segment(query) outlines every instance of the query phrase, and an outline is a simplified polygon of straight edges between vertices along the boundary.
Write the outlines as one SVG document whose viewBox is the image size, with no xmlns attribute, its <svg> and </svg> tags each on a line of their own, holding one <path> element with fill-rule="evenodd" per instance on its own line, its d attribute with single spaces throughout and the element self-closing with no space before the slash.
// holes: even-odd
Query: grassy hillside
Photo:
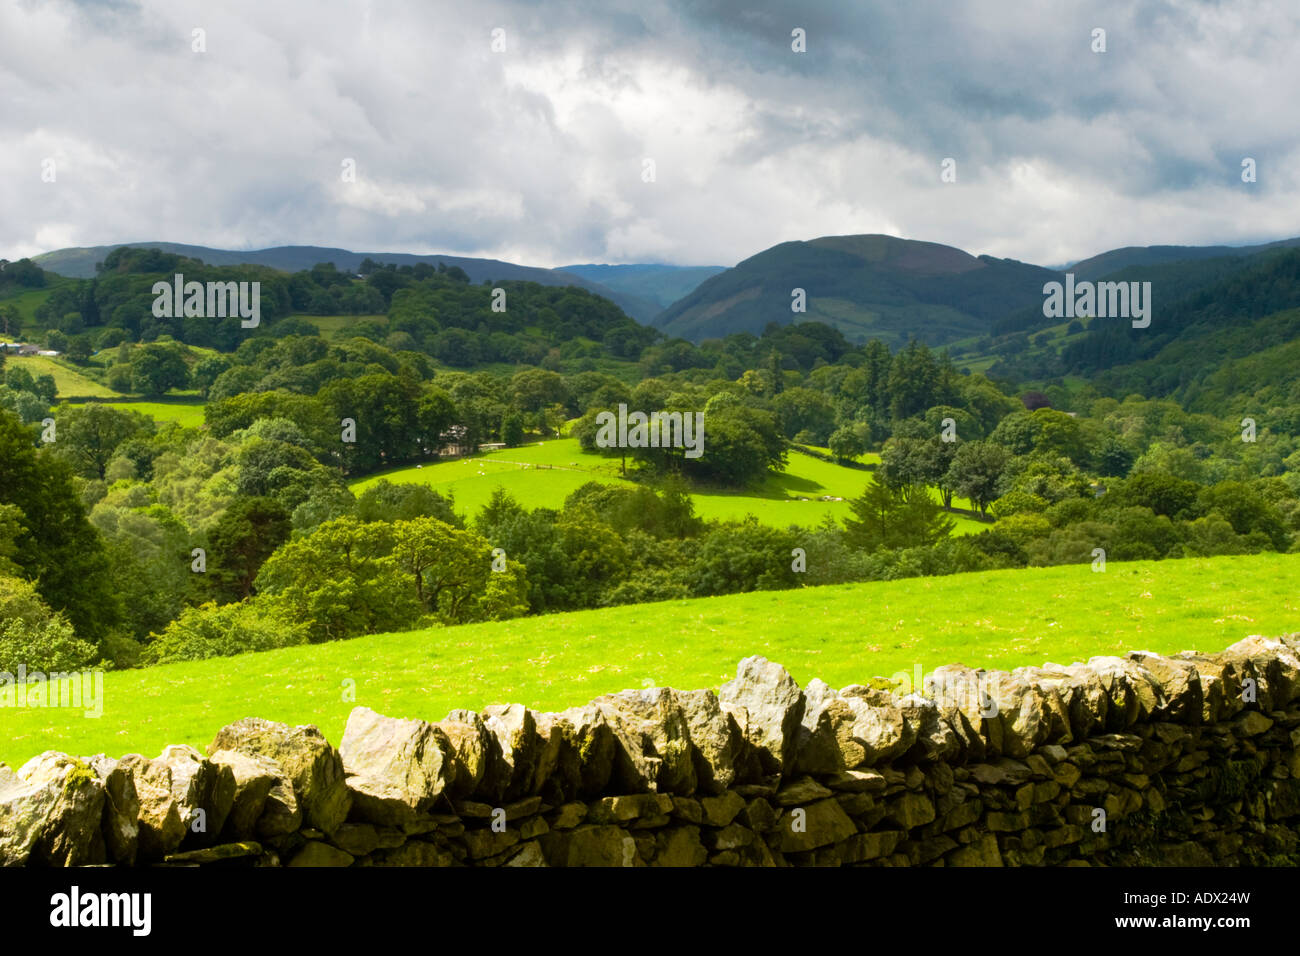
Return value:
<svg viewBox="0 0 1300 956">
<path fill-rule="evenodd" d="M 51 374 L 54 378 L 58 398 L 63 399 L 79 397 L 120 397 L 118 393 L 83 374 L 47 356 L 22 356 L 12 355 L 6 359 L 6 368 L 25 368 L 34 378 L 40 375 Z"/>
<path fill-rule="evenodd" d="M 350 486 L 356 494 L 383 477 L 392 482 L 417 482 L 454 495 L 458 513 L 474 516 L 500 486 L 527 508 L 561 508 L 566 497 L 588 481 L 619 482 L 619 460 L 582 452 L 577 439 L 559 439 L 487 453 L 474 458 L 403 468 L 359 480 Z M 748 491 L 706 490 L 692 493 L 697 513 L 704 518 L 730 519 L 752 514 L 767 524 L 778 526 L 794 524 L 813 528 L 828 514 L 840 520 L 850 514 L 848 499 L 860 496 L 871 477 L 869 472 L 826 462 L 807 455 L 792 453 L 785 473 L 771 474 L 760 487 Z M 987 524 L 955 515 L 956 533 L 974 533 L 987 528 Z M 956 500 L 957 507 L 969 507 L 968 501 Z M 822 497 L 843 499 L 822 501 Z"/>
<path fill-rule="evenodd" d="M 1283 634 L 1300 628 L 1300 555 L 1266 555 L 1108 565 L 1104 574 L 1084 565 L 1005 571 L 675 601 L 361 638 L 342 642 L 106 674 L 103 717 L 90 720 L 72 709 L 8 710 L 0 729 L 0 758 L 14 766 L 44 750 L 155 754 L 167 743 L 208 744 L 219 726 L 247 716 L 318 725 L 337 744 L 352 706 L 363 705 L 392 716 L 440 719 L 451 709 L 515 701 L 540 709 L 562 709 L 620 689 L 657 685 L 715 688 L 732 676 L 739 658 L 757 653 L 784 664 L 801 684 L 817 676 L 834 686 L 954 663 L 1004 669 L 1143 649 L 1163 653 L 1218 650 L 1250 634 Z M 355 685 L 355 701 L 345 699 L 344 687 Z"/>
</svg>

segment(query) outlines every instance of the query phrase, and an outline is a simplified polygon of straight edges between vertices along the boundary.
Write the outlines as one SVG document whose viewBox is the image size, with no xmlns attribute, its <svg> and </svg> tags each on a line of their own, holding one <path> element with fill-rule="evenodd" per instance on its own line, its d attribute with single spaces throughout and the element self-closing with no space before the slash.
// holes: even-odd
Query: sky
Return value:
<svg viewBox="0 0 1300 956">
<path fill-rule="evenodd" d="M 731 265 L 781 241 L 880 232 L 1046 265 L 1061 264 L 1124 245 L 1245 243 L 1300 236 L 1300 4 L 1289 0 L 1158 0 L 1106 3 L 1059 0 L 793 2 L 633 0 L 449 3 L 442 0 L 0 0 L 0 257 L 14 259 L 64 247 L 159 239 L 242 250 L 289 244 L 492 257 L 541 267 L 586 262 Z M 1246 158 L 1255 162 L 1256 182 L 1241 181 Z"/>
</svg>

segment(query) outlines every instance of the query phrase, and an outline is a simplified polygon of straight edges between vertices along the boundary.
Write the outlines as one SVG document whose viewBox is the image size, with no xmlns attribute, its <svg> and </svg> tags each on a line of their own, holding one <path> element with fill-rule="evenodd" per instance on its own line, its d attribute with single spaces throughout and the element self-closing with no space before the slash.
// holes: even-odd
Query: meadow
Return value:
<svg viewBox="0 0 1300 956">
<path fill-rule="evenodd" d="M 137 412 L 148 416 L 160 423 L 174 422 L 188 428 L 198 428 L 204 425 L 204 406 L 201 401 L 147 402 L 118 402 L 104 403 L 109 407 L 117 409 Z"/>
<path fill-rule="evenodd" d="M 27 356 L 9 355 L 6 360 L 5 369 L 23 368 L 34 378 L 44 374 L 53 375 L 57 397 L 61 399 L 93 397 L 113 398 L 120 397 L 118 393 L 82 373 L 63 364 L 48 356 Z"/>
<path fill-rule="evenodd" d="M 589 481 L 620 483 L 620 460 L 582 451 L 577 439 L 563 438 L 484 453 L 471 458 L 401 468 L 366 477 L 350 484 L 357 495 L 380 479 L 426 484 L 443 494 L 453 493 L 458 514 L 474 516 L 499 486 L 527 508 L 560 508 L 568 495 Z M 697 489 L 691 493 L 697 515 L 706 519 L 739 519 L 752 514 L 765 524 L 782 527 L 792 524 L 813 528 L 828 515 L 840 521 L 851 514 L 848 500 L 860 496 L 872 479 L 870 471 L 847 467 L 792 451 L 785 472 L 770 473 L 761 485 L 749 490 Z M 986 523 L 954 514 L 955 534 L 975 534 L 989 527 Z M 969 501 L 953 500 L 956 507 L 969 507 Z M 878 456 L 863 456 L 863 462 L 878 462 Z"/>
<path fill-rule="evenodd" d="M 1169 654 L 1183 650 L 1216 651 L 1250 634 L 1272 635 L 1300 630 L 1300 555 L 1263 554 L 1157 562 L 1110 563 L 1102 574 L 1085 565 L 1022 569 L 673 601 L 394 634 L 106 674 L 103 716 L 93 720 L 72 709 L 7 709 L 0 730 L 0 758 L 14 767 L 43 750 L 157 754 L 166 743 L 208 744 L 219 727 L 246 716 L 317 725 L 337 744 L 351 708 L 362 704 L 386 715 L 437 720 L 454 708 L 518 701 L 536 709 L 562 709 L 606 693 L 645 686 L 716 687 L 733 676 L 738 659 L 758 653 L 784 665 L 801 685 L 816 676 L 835 686 L 950 664 L 1003 669 L 1052 661 L 1061 664 L 1140 649 Z"/>
</svg>

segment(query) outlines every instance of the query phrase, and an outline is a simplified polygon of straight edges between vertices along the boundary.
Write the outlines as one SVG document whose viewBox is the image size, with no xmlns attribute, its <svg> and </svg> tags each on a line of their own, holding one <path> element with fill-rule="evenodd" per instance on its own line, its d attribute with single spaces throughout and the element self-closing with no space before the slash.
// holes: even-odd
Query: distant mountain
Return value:
<svg viewBox="0 0 1300 956">
<path fill-rule="evenodd" d="M 365 258 L 386 264 L 442 263 L 462 268 L 475 284 L 488 280 L 512 280 L 531 281 L 546 285 L 570 285 L 579 286 L 613 301 L 629 316 L 647 324 L 661 307 L 657 302 L 612 288 L 584 276 L 559 270 L 524 266 L 498 260 L 445 255 L 420 255 L 401 253 L 370 253 L 315 246 L 288 246 L 240 251 L 168 242 L 132 242 L 105 246 L 62 249 L 32 257 L 43 269 L 73 278 L 89 278 L 95 276 L 95 264 L 102 261 L 111 251 L 123 245 L 140 248 L 154 248 L 199 259 L 210 265 L 260 265 L 287 272 L 298 272 L 323 262 L 331 262 L 341 271 L 356 272 Z"/>
<path fill-rule="evenodd" d="M 1244 257 L 1267 251 L 1290 247 L 1300 246 L 1300 237 L 1262 244 L 1245 246 L 1130 246 L 1107 251 L 1075 263 L 1068 268 L 1079 280 L 1090 280 L 1104 277 L 1124 269 L 1136 266 L 1152 266 L 1181 261 L 1192 261 L 1228 257 Z"/>
<path fill-rule="evenodd" d="M 855 235 L 783 243 L 762 252 L 713 277 L 656 316 L 652 323 L 669 334 L 697 341 L 742 332 L 758 334 L 771 322 L 822 321 L 839 328 L 851 342 L 878 337 L 896 348 L 912 337 L 936 346 L 988 331 L 993 321 L 1042 301 L 1044 282 L 1060 280 L 1060 273 L 1014 260 L 971 255 L 954 247 L 881 235 Z M 793 289 L 804 289 L 807 309 L 803 314 L 791 312 Z"/>
<path fill-rule="evenodd" d="M 1061 351 L 1062 371 L 1087 377 L 1105 393 L 1121 395 L 1134 390 L 1153 396 L 1170 395 L 1193 409 L 1221 414 L 1227 409 L 1268 413 L 1276 424 L 1275 406 L 1295 406 L 1298 399 L 1294 370 L 1300 358 L 1300 248 L 1277 246 L 1266 254 L 1248 257 L 1249 268 L 1226 272 L 1221 278 L 1156 308 L 1150 328 L 1136 331 L 1124 323 L 1098 324 Z"/>
<path fill-rule="evenodd" d="M 579 264 L 559 267 L 561 271 L 580 276 L 622 293 L 639 297 L 653 304 L 656 313 L 689 294 L 705 280 L 726 270 L 725 266 L 682 266 L 646 264 L 611 265 Z"/>
</svg>

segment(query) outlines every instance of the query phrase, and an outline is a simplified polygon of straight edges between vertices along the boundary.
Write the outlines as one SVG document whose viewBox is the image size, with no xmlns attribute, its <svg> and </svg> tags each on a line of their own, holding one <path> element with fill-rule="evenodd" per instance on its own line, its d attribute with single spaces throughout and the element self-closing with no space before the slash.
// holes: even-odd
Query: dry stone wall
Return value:
<svg viewBox="0 0 1300 956">
<path fill-rule="evenodd" d="M 617 693 L 561 713 L 537 713 L 517 704 L 454 711 L 439 723 L 386 717 L 358 706 L 336 748 L 315 728 L 248 718 L 219 730 L 205 754 L 189 746 L 169 746 L 158 757 L 80 758 L 46 752 L 15 771 L 0 763 L 0 861 L 7 865 L 417 866 L 1084 865 L 1282 865 L 1300 861 L 1300 634 L 1277 639 L 1247 638 L 1220 654 L 1165 657 L 1144 653 L 1004 673 L 940 667 L 917 693 L 902 697 L 859 684 L 836 690 L 815 679 L 802 690 L 779 665 L 754 656 L 719 693 L 658 688 Z"/>
</svg>

